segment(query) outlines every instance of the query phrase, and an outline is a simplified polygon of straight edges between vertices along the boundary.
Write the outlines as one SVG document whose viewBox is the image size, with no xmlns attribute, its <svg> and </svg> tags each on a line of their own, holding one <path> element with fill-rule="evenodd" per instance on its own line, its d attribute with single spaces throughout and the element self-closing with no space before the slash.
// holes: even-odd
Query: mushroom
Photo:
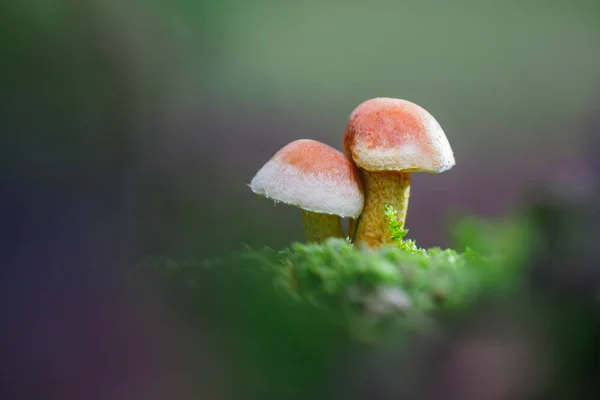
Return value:
<svg viewBox="0 0 600 400">
<path fill-rule="evenodd" d="M 345 154 L 325 144 L 314 140 L 299 139 L 283 147 L 256 173 L 249 186 L 254 193 L 290 205 L 303 209 L 303 223 L 306 236 L 309 241 L 321 242 L 330 237 L 345 237 L 341 224 L 341 217 L 357 218 L 361 211 L 364 203 L 363 188 L 357 168 Z"/>
<path fill-rule="evenodd" d="M 399 226 L 404 227 L 410 192 L 410 180 L 412 172 L 440 173 L 453 167 L 455 163 L 453 152 L 443 130 L 433 116 L 420 106 L 405 100 L 390 98 L 374 98 L 361 103 L 350 115 L 344 138 L 344 151 L 352 157 L 362 174 L 365 194 L 365 204 L 356 228 L 355 238 L 356 244 L 374 248 L 393 243 L 388 224 L 384 217 L 384 208 L 386 203 L 397 209 Z"/>
</svg>

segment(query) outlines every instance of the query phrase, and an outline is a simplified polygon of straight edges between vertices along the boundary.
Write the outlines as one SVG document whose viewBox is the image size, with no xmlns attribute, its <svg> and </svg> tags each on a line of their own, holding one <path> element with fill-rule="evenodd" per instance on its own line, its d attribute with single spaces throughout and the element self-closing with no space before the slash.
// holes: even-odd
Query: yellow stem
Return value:
<svg viewBox="0 0 600 400">
<path fill-rule="evenodd" d="M 303 217 L 303 222 L 305 234 L 308 241 L 320 243 L 331 237 L 335 237 L 344 238 L 345 236 L 341 224 L 341 219 L 339 216 L 306 211 L 302 211 Z"/>
<path fill-rule="evenodd" d="M 363 209 L 357 224 L 355 242 L 358 245 L 364 245 L 370 248 L 377 248 L 389 244 L 393 244 L 389 225 L 385 218 L 384 213 L 385 204 L 389 204 L 396 209 L 399 224 L 403 229 L 405 221 L 410 193 L 410 173 L 388 171 L 380 172 L 375 172 L 362 170 L 365 197 L 365 201 Z"/>
</svg>

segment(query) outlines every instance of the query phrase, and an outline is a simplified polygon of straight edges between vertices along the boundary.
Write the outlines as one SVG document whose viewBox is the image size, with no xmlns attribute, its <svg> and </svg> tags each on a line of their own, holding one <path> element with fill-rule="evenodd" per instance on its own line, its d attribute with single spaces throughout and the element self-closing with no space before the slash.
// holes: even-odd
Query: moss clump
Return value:
<svg viewBox="0 0 600 400">
<path fill-rule="evenodd" d="M 425 250 L 418 248 L 414 240 L 404 240 L 404 238 L 407 234 L 408 230 L 403 229 L 402 226 L 398 220 L 397 214 L 397 210 L 390 205 L 386 204 L 384 210 L 384 215 L 390 228 L 391 233 L 391 237 L 396 246 L 404 251 L 404 252 L 414 254 L 419 253 L 426 254 Z"/>
<path fill-rule="evenodd" d="M 473 298 L 503 288 L 510 288 L 519 284 L 520 268 L 524 263 L 530 236 L 526 224 L 508 220 L 496 224 L 471 218 L 462 221 L 456 226 L 455 241 L 463 250 L 433 248 L 427 249 L 419 248 L 414 241 L 405 239 L 407 231 L 400 228 L 393 208 L 386 207 L 385 215 L 389 223 L 395 244 L 373 250 L 357 248 L 345 239 L 331 238 L 321 244 L 311 243 L 295 243 L 282 251 L 265 248 L 258 250 L 248 248 L 222 260 L 177 263 L 169 260 L 150 261 L 158 271 L 172 278 L 182 278 L 188 290 L 194 290 L 197 281 L 206 279 L 206 273 L 223 281 L 232 281 L 251 278 L 253 282 L 262 282 L 263 287 L 275 287 L 279 299 L 320 309 L 345 324 L 350 334 L 362 340 L 380 340 L 385 332 L 398 332 L 397 328 L 431 328 L 437 311 L 460 308 L 468 305 Z"/>
<path fill-rule="evenodd" d="M 346 240 L 331 238 L 322 244 L 304 243 L 294 243 L 289 249 L 272 253 L 273 257 L 262 256 L 262 261 L 274 275 L 276 285 L 300 301 L 306 301 L 321 307 L 337 307 L 358 298 L 355 293 L 369 294 L 382 287 L 396 287 L 404 292 L 410 305 L 404 308 L 420 313 L 426 313 L 440 308 L 461 306 L 472 296 L 477 295 L 480 289 L 492 285 L 503 285 L 511 282 L 517 267 L 523 264 L 528 242 L 528 230 L 526 224 L 509 221 L 494 225 L 473 219 L 460 224 L 460 242 L 471 242 L 473 246 L 465 246 L 463 252 L 436 247 L 428 249 L 419 248 L 413 240 L 404 240 L 407 230 L 403 230 L 397 222 L 395 210 L 388 206 L 386 212 L 395 244 L 375 250 L 358 249 Z"/>
</svg>

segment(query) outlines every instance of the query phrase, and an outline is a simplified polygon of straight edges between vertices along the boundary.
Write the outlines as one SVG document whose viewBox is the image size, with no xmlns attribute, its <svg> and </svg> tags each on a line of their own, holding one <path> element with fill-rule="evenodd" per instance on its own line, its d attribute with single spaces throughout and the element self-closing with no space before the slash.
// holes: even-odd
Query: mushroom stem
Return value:
<svg viewBox="0 0 600 400">
<path fill-rule="evenodd" d="M 410 193 L 410 173 L 390 171 L 374 172 L 361 169 L 365 195 L 365 203 L 360 218 L 357 223 L 355 239 L 356 244 L 365 245 L 370 248 L 377 248 L 389 244 L 393 244 L 392 235 L 389 225 L 385 218 L 384 212 L 386 203 L 395 208 L 400 226 L 404 227 Z"/>
<path fill-rule="evenodd" d="M 345 237 L 341 223 L 341 217 L 334 215 L 306 211 L 302 211 L 303 218 L 303 222 L 305 234 L 308 241 L 320 243 L 331 237 L 338 237 L 342 238 Z"/>
<path fill-rule="evenodd" d="M 358 217 L 356 218 L 350 218 L 348 224 L 348 232 L 347 237 L 349 237 L 350 241 L 353 242 L 355 241 L 356 229 L 357 225 Z"/>
</svg>

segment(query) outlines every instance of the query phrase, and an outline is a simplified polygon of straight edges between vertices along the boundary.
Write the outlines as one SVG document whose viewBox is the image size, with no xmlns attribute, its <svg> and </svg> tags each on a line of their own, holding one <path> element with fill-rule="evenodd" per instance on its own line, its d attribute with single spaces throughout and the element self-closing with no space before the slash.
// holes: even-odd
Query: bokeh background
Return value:
<svg viewBox="0 0 600 400">
<path fill-rule="evenodd" d="M 218 255 L 245 244 L 281 247 L 302 238 L 299 211 L 255 197 L 246 186 L 258 169 L 282 146 L 297 138 L 313 138 L 340 148 L 346 121 L 353 108 L 370 97 L 383 96 L 406 98 L 427 108 L 443 126 L 456 154 L 457 167 L 441 176 L 415 176 L 407 226 L 411 236 L 424 246 L 447 244 L 444 229 L 449 214 L 465 212 L 497 216 L 511 209 L 522 191 L 542 180 L 582 178 L 578 158 L 586 146 L 586 121 L 598 110 L 600 91 L 599 5 L 593 1 L 427 1 L 338 2 L 206 1 L 142 2 L 101 0 L 82 3 L 65 1 L 8 2 L 9 12 L 3 13 L 4 68 L 4 123 L 11 150 L 7 156 L 23 164 L 20 171 L 63 181 L 83 172 L 80 162 L 102 174 L 111 170 L 119 175 L 130 203 L 132 224 L 148 227 L 136 236 L 137 244 L 161 251 L 197 252 Z"/>
<path fill-rule="evenodd" d="M 591 0 L 501 1 L 476 0 L 365 1 L 176 0 L 170 1 L 90 0 L 85 2 L 49 0 L 25 1 L 5 0 L 0 3 L 0 113 L 2 188 L 3 293 L 8 315 L 20 320 L 5 331 L 26 349 L 56 316 L 77 315 L 56 326 L 56 343 L 66 346 L 80 342 L 60 339 L 62 330 L 79 326 L 85 334 L 96 331 L 94 318 L 77 307 L 98 305 L 108 320 L 128 320 L 127 291 L 113 279 L 113 269 L 150 254 L 176 257 L 224 255 L 245 245 L 281 248 L 303 237 L 299 211 L 255 196 L 247 186 L 256 171 L 281 147 L 296 138 L 314 138 L 340 149 L 346 121 L 353 108 L 366 99 L 381 96 L 405 98 L 426 107 L 442 125 L 456 154 L 457 167 L 441 175 L 415 175 L 406 227 L 421 246 L 448 245 L 448 222 L 459 215 L 501 216 L 513 209 L 530 189 L 545 184 L 573 196 L 585 195 L 595 183 L 587 168 L 596 161 L 600 144 L 593 139 L 600 129 L 600 3 Z M 157 307 L 143 321 L 115 336 L 147 332 L 149 326 L 167 327 Z M 16 352 L 7 358 L 26 368 L 26 358 Z M 131 349 L 127 342 L 117 341 L 106 345 Z M 56 359 L 40 350 L 49 364 Z"/>
</svg>

